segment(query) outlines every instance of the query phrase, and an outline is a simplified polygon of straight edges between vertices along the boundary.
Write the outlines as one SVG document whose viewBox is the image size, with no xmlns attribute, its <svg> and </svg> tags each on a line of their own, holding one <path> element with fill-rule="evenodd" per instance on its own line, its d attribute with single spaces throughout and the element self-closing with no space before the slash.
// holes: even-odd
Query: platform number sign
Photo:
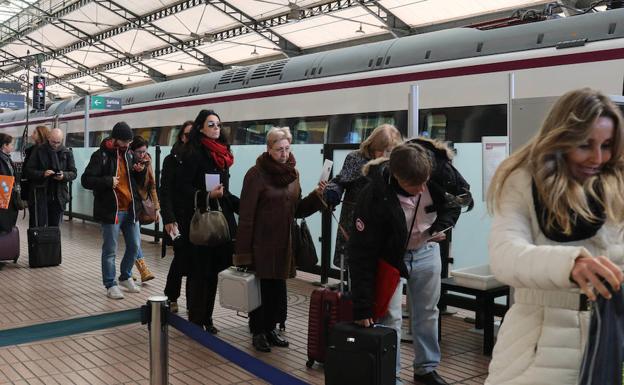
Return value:
<svg viewBox="0 0 624 385">
<path fill-rule="evenodd" d="M 38 75 L 33 77 L 33 109 L 38 111 L 45 110 L 45 98 L 46 82 L 46 78 Z"/>
</svg>

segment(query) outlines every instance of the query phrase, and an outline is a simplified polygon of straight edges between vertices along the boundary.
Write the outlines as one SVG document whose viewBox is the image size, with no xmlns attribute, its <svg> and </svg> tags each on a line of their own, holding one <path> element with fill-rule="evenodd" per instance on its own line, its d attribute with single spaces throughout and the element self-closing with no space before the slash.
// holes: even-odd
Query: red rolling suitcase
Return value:
<svg viewBox="0 0 624 385">
<path fill-rule="evenodd" d="M 348 294 L 344 293 L 343 288 L 343 266 L 341 266 L 341 281 L 339 290 L 333 290 L 326 288 L 317 289 L 313 291 L 310 300 L 308 327 L 308 345 L 307 350 L 308 360 L 305 366 L 312 367 L 315 361 L 321 363 L 325 362 L 327 345 L 330 329 L 338 322 L 352 321 L 353 313 L 353 306 Z M 341 265 L 345 264 L 341 259 Z"/>
<path fill-rule="evenodd" d="M 11 232 L 4 233 L 0 233 L 0 260 L 12 260 L 15 264 L 19 258 L 20 252 L 20 244 L 19 231 L 17 227 L 13 227 Z"/>
</svg>

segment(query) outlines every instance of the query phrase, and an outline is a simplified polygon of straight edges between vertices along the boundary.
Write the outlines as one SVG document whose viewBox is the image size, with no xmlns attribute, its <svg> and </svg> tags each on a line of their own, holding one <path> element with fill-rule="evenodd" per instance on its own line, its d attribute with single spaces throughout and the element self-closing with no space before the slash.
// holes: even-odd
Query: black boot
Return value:
<svg viewBox="0 0 624 385">
<path fill-rule="evenodd" d="M 280 347 L 287 347 L 289 346 L 289 342 L 278 334 L 276 330 L 274 329 L 266 334 L 266 337 L 270 345 Z"/>
<path fill-rule="evenodd" d="M 439 376 L 435 370 L 423 375 L 418 375 L 414 374 L 414 380 L 416 384 L 431 385 L 449 385 L 443 378 Z"/>
<path fill-rule="evenodd" d="M 264 352 L 270 352 L 271 350 L 269 343 L 265 334 L 264 333 L 260 333 L 258 334 L 254 334 L 253 337 L 252 343 L 254 347 L 257 351 Z"/>
</svg>

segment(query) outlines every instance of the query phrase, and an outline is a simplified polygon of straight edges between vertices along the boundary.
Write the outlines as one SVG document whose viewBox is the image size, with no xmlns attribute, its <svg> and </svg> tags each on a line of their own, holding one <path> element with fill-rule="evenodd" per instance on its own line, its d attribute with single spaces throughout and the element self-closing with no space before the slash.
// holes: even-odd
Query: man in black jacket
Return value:
<svg viewBox="0 0 624 385">
<path fill-rule="evenodd" d="M 77 174 L 73 154 L 70 150 L 63 145 L 63 133 L 59 128 L 51 130 L 46 142 L 34 149 L 25 167 L 25 173 L 30 182 L 29 203 L 29 210 L 36 213 L 36 224 L 34 220 L 31 226 L 59 226 L 66 205 L 69 200 L 69 191 L 68 182 L 76 179 Z"/>
<path fill-rule="evenodd" d="M 447 384 L 435 371 L 440 361 L 440 350 L 438 342 L 438 315 L 437 304 L 440 296 L 441 262 L 438 241 L 445 239 L 444 229 L 454 225 L 459 215 L 459 210 L 445 205 L 437 205 L 438 197 L 432 196 L 433 190 L 429 185 L 432 168 L 432 157 L 428 150 L 417 144 L 402 144 L 393 150 L 388 161 L 383 159 L 370 162 L 363 171 L 371 180 L 361 193 L 355 208 L 355 229 L 349 243 L 351 278 L 355 323 L 368 327 L 374 322 L 377 314 L 377 321 L 395 329 L 398 335 L 396 375 L 399 384 L 402 311 L 401 310 L 403 282 L 407 280 L 412 315 L 411 326 L 414 342 L 414 378 L 417 383 L 439 385 Z M 396 280 L 379 278 L 383 265 L 386 270 L 396 271 Z M 379 310 L 379 303 L 387 303 L 387 308 Z"/>
<path fill-rule="evenodd" d="M 126 249 L 120 267 L 119 285 L 129 292 L 139 293 L 140 289 L 135 284 L 131 276 L 131 271 L 140 246 L 140 229 L 136 214 L 141 205 L 136 186 L 137 180 L 141 175 L 132 168 L 132 156 L 128 149 L 133 137 L 132 129 L 124 122 L 119 122 L 113 128 L 110 138 L 105 139 L 98 150 L 93 154 L 81 178 L 83 187 L 92 190 L 94 195 L 94 205 L 93 214 L 95 219 L 101 223 L 103 236 L 102 257 L 102 270 L 103 282 L 109 298 L 118 299 L 125 298 L 115 279 L 115 254 L 117 246 L 117 239 L 120 229 L 125 237 Z"/>
</svg>

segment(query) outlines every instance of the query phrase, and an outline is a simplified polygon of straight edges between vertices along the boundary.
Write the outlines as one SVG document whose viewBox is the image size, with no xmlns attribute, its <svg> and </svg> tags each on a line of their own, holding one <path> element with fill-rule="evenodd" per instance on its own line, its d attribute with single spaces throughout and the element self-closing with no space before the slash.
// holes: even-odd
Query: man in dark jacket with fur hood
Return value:
<svg viewBox="0 0 624 385">
<path fill-rule="evenodd" d="M 117 246 L 117 239 L 120 229 L 125 237 L 126 249 L 120 267 L 119 285 L 129 292 L 139 293 L 140 289 L 135 284 L 131 276 L 131 271 L 140 246 L 140 230 L 137 218 L 137 212 L 141 206 L 140 199 L 137 193 L 136 180 L 141 175 L 132 168 L 132 156 L 128 149 L 133 137 L 132 129 L 124 122 L 119 122 L 114 126 L 110 137 L 104 140 L 98 150 L 93 154 L 82 176 L 81 181 L 84 188 L 93 190 L 94 198 L 93 216 L 102 226 L 103 241 L 102 252 L 102 269 L 103 283 L 107 290 L 107 297 L 114 299 L 120 299 L 124 298 L 115 278 L 115 254 Z"/>
<path fill-rule="evenodd" d="M 401 328 L 402 320 L 402 301 L 403 283 L 407 280 L 412 315 L 411 325 L 414 341 L 414 381 L 419 384 L 434 385 L 447 384 L 435 371 L 440 361 L 440 350 L 438 342 L 438 315 L 437 304 L 440 296 L 441 264 L 439 242 L 445 239 L 444 229 L 454 225 L 460 213 L 460 209 L 441 204 L 430 185 L 433 167 L 431 152 L 418 144 L 408 143 L 396 147 L 392 152 L 389 160 L 381 159 L 370 162 L 364 168 L 364 173 L 370 180 L 358 199 L 355 210 L 355 229 L 349 243 L 350 262 L 355 323 L 368 327 L 376 321 L 395 329 L 398 333 L 396 376 L 399 385 Z M 381 278 L 380 271 L 394 271 L 394 277 L 390 274 Z"/>
</svg>

